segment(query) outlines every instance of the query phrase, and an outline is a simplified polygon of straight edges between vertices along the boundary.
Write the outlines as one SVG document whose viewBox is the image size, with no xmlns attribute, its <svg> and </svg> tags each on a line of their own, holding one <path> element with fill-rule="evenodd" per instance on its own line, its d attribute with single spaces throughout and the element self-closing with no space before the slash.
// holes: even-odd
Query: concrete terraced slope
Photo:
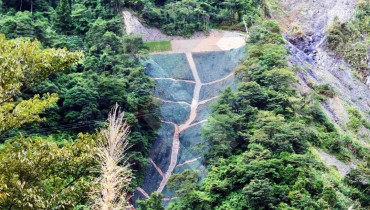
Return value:
<svg viewBox="0 0 370 210">
<path fill-rule="evenodd" d="M 188 39 L 177 36 L 169 36 L 162 33 L 157 29 L 144 26 L 136 16 L 127 11 L 123 11 L 123 16 L 126 33 L 141 35 L 145 41 L 171 40 L 171 51 L 151 54 L 142 60 L 142 64 L 146 67 L 145 73 L 153 78 L 157 86 L 153 93 L 161 104 L 161 127 L 159 131 L 159 136 L 154 142 L 152 147 L 147 170 L 143 186 L 137 188 L 133 200 L 148 198 L 153 191 L 165 194 L 163 202 L 167 203 L 174 199 L 174 193 L 166 187 L 170 176 L 174 173 L 179 173 L 187 169 L 197 170 L 201 178 L 205 176 L 205 168 L 202 164 L 202 159 L 207 149 L 201 136 L 201 128 L 207 120 L 210 110 L 210 106 L 227 87 L 235 88 L 237 82 L 234 75 L 234 69 L 240 64 L 245 52 L 245 35 L 234 32 L 211 30 L 208 35 L 200 32 Z"/>
<path fill-rule="evenodd" d="M 151 55 L 149 59 L 144 60 L 142 64 L 146 66 L 146 73 L 155 80 L 157 87 L 154 93 L 157 98 L 161 101 L 161 116 L 162 125 L 159 131 L 159 136 L 154 142 L 150 157 L 150 164 L 149 164 L 143 186 L 138 187 L 133 199 L 144 199 L 154 191 L 162 193 L 165 195 L 164 203 L 173 199 L 174 193 L 168 190 L 166 186 L 171 175 L 189 169 L 197 170 L 202 178 L 205 176 L 205 168 L 201 162 L 206 149 L 202 144 L 201 129 L 205 122 L 210 111 L 210 106 L 227 87 L 236 87 L 236 82 L 234 76 L 234 68 L 239 65 L 244 55 L 245 46 L 237 48 L 223 51 L 193 52 L 156 54 Z"/>
</svg>

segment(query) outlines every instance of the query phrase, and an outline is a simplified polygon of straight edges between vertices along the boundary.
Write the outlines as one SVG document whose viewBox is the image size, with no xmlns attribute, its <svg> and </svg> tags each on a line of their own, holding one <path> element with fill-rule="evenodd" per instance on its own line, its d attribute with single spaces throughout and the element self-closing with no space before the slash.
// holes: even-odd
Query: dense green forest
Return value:
<svg viewBox="0 0 370 210">
<path fill-rule="evenodd" d="M 361 126 L 370 129 L 370 124 L 354 106 L 349 108 L 349 121 L 343 132 L 325 115 L 321 104 L 337 94 L 329 84 L 313 85 L 308 94 L 302 94 L 296 90 L 296 68 L 288 64 L 288 53 L 278 23 L 269 19 L 269 11 L 265 0 L 130 0 L 126 1 L 120 0 L 0 0 L 0 209 L 100 209 L 120 209 L 113 206 L 105 207 L 99 201 L 104 199 L 105 188 L 101 184 L 109 181 L 108 165 L 98 161 L 114 162 L 114 171 L 120 179 L 113 187 L 122 192 L 124 201 L 114 198 L 115 205 L 129 206 L 127 198 L 142 181 L 148 161 L 150 147 L 160 125 L 158 103 L 152 94 L 155 84 L 144 72 L 144 68 L 139 62 L 138 54 L 145 54 L 147 49 L 140 37 L 124 34 L 121 13 L 122 8 L 131 10 L 142 18 L 148 25 L 159 28 L 166 34 L 188 36 L 198 31 L 207 31 L 212 28 L 243 31 L 248 31 L 249 37 L 245 58 L 242 65 L 237 68 L 237 76 L 240 82 L 236 90 L 228 88 L 212 106 L 211 114 L 202 132 L 208 151 L 204 160 L 207 167 L 207 176 L 201 181 L 195 171 L 188 170 L 171 176 L 168 187 L 176 193 L 176 198 L 167 208 L 172 209 L 346 209 L 367 209 L 370 205 L 370 151 L 360 140 L 357 135 Z M 362 79 L 368 75 L 368 59 L 370 3 L 361 2 L 353 19 L 344 23 L 337 20 L 327 31 L 328 48 L 345 59 L 359 72 Z M 362 161 L 342 179 L 336 169 L 325 166 L 318 156 L 318 149 L 334 155 L 341 161 L 348 162 L 358 160 Z M 163 195 L 154 193 L 148 199 L 137 203 L 139 209 L 161 210 Z M 113 160 L 109 156 L 109 147 L 113 144 L 120 149 L 114 149 Z M 99 202 L 92 205 L 92 194 L 97 193 L 94 198 Z M 124 111 L 124 115 L 117 111 L 117 107 Z"/>
<path fill-rule="evenodd" d="M 39 124 L 30 125 L 22 131 L 27 135 L 54 135 L 56 140 L 71 139 L 79 132 L 93 132 L 104 122 L 111 107 L 116 103 L 126 112 L 126 117 L 131 127 L 130 141 L 134 144 L 131 148 L 133 168 L 140 174 L 147 163 L 146 157 L 150 146 L 150 141 L 155 135 L 155 131 L 157 127 L 156 106 L 151 96 L 151 90 L 155 84 L 145 76 L 143 67 L 139 65 L 137 60 L 133 55 L 143 46 L 140 38 L 123 36 L 123 30 L 118 6 L 116 1 L 72 1 L 65 0 L 61 1 L 2 1 L 1 5 L 0 32 L 10 39 L 21 37 L 40 40 L 42 47 L 65 48 L 71 51 L 84 51 L 84 60 L 75 67 L 65 69 L 63 72 L 54 75 L 22 91 L 22 94 L 15 97 L 27 99 L 35 94 L 54 93 L 58 94 L 59 99 L 56 106 L 49 109 L 41 116 L 47 119 Z M 15 136 L 20 130 L 14 130 L 1 137 L 2 141 L 8 136 Z"/>
<path fill-rule="evenodd" d="M 157 106 L 151 95 L 154 84 L 144 73 L 144 69 L 134 55 L 144 47 L 141 38 L 124 36 L 121 18 L 119 12 L 120 6 L 117 1 L 70 1 L 66 0 L 56 1 L 0 1 L 0 31 L 1 45 L 2 56 L 9 52 L 9 57 L 0 57 L 3 65 L 10 65 L 8 58 L 20 63 L 8 69 L 2 69 L 1 82 L 1 140 L 3 144 L 0 152 L 2 168 L 0 174 L 1 185 L 0 190 L 0 205 L 5 208 L 12 206 L 16 209 L 24 209 L 28 204 L 30 209 L 51 208 L 69 208 L 87 203 L 90 182 L 95 175 L 92 171 L 94 136 L 77 134 L 81 132 L 93 134 L 103 125 L 110 109 L 117 103 L 125 113 L 125 118 L 131 127 L 129 152 L 131 167 L 136 174 L 131 186 L 136 186 L 141 180 L 144 168 L 147 164 L 147 157 L 152 140 L 155 136 L 158 125 L 157 114 Z M 23 37 L 14 43 L 10 40 L 9 45 L 25 42 L 25 53 L 10 52 L 12 45 L 5 49 L 8 40 Z M 19 69 L 19 77 L 4 74 L 10 69 Z M 30 156 L 8 156 L 13 153 L 28 153 Z M 51 186 L 47 181 L 52 179 L 61 181 Z M 42 154 L 45 161 L 38 162 L 34 159 Z M 60 52 L 49 48 L 66 48 Z M 19 192 L 19 187 L 24 188 L 25 193 Z M 8 87 L 13 81 L 15 87 Z M 25 161 L 30 163 L 27 165 L 21 164 Z M 34 52 L 30 58 L 28 52 Z M 68 54 L 67 50 L 76 52 Z M 27 40 L 38 40 L 31 43 Z M 29 70 L 35 71 L 32 75 Z M 21 132 L 23 137 L 18 137 Z"/>
</svg>

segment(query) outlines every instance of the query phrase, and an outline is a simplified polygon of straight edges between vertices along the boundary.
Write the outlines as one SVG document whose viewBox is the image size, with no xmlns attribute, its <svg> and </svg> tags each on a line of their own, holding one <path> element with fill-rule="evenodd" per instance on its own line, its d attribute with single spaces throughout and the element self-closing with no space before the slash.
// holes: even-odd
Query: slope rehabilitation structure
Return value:
<svg viewBox="0 0 370 210">
<path fill-rule="evenodd" d="M 157 86 L 153 93 L 161 104 L 161 127 L 159 131 L 159 137 L 154 141 L 151 151 L 149 163 L 143 185 L 136 190 L 133 200 L 146 199 L 153 192 L 163 193 L 165 197 L 163 201 L 165 205 L 175 198 L 173 192 L 166 187 L 171 175 L 189 169 L 196 170 L 201 178 L 205 176 L 206 168 L 201 162 L 207 149 L 201 135 L 201 130 L 210 112 L 211 105 L 227 87 L 235 88 L 237 83 L 234 70 L 240 63 L 245 53 L 245 36 L 239 33 L 212 30 L 209 35 L 198 35 L 189 39 L 171 39 L 172 50 L 168 52 L 154 53 L 142 60 L 142 64 L 146 67 L 145 73 L 153 78 Z M 131 34 L 136 32 L 132 28 L 139 28 L 138 34 L 144 35 L 152 33 L 152 29 L 147 29 L 143 26 L 138 26 L 139 22 L 131 14 L 129 19 L 133 20 L 135 26 L 129 26 Z M 157 35 L 161 41 L 165 36 Z M 132 24 L 126 18 L 126 25 Z"/>
</svg>

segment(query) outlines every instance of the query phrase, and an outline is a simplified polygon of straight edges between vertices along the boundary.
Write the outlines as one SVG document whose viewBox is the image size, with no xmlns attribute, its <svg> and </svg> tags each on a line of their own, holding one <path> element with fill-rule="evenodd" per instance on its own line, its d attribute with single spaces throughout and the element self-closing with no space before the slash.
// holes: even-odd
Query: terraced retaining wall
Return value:
<svg viewBox="0 0 370 210">
<path fill-rule="evenodd" d="M 207 120 L 210 110 L 210 106 L 227 87 L 235 88 L 237 83 L 234 73 L 234 68 L 239 65 L 244 55 L 245 47 L 226 51 L 177 53 L 161 54 L 152 55 L 147 59 L 142 62 L 146 69 L 146 74 L 155 80 L 157 87 L 154 93 L 157 98 L 161 101 L 161 116 L 162 125 L 159 131 L 159 136 L 155 141 L 151 151 L 150 160 L 143 186 L 139 187 L 135 193 L 133 199 L 144 199 L 153 192 L 156 191 L 164 194 L 165 198 L 163 203 L 168 204 L 174 197 L 174 192 L 172 192 L 166 187 L 170 175 L 174 173 L 179 173 L 187 169 L 196 170 L 201 178 L 205 176 L 205 167 L 202 163 L 202 159 L 207 149 L 203 141 L 201 134 L 201 128 Z"/>
</svg>

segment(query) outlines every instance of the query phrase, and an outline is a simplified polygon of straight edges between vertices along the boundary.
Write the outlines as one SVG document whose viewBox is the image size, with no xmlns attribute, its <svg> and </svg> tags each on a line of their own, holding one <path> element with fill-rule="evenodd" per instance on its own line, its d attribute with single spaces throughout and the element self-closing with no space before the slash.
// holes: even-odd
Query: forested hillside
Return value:
<svg viewBox="0 0 370 210">
<path fill-rule="evenodd" d="M 23 90 L 21 95 L 16 97 L 29 98 L 36 94 L 57 93 L 59 98 L 57 105 L 47 110 L 43 116 L 47 119 L 40 124 L 30 125 L 21 131 L 28 135 L 39 135 L 44 136 L 53 135 L 56 140 L 70 139 L 79 132 L 94 132 L 104 122 L 111 107 L 117 103 L 126 113 L 126 117 L 131 127 L 130 139 L 133 145 L 130 149 L 133 153 L 131 158 L 134 169 L 140 173 L 147 162 L 146 158 L 151 140 L 155 135 L 156 126 L 156 106 L 151 96 L 151 90 L 155 85 L 143 74 L 144 68 L 138 64 L 137 59 L 132 55 L 138 52 L 143 45 L 139 38 L 123 36 L 123 30 L 119 11 L 120 7 L 113 1 L 72 1 L 65 0 L 61 1 L 2 1 L 1 8 L 0 33 L 5 34 L 7 39 L 22 37 L 39 40 L 44 48 L 65 48 L 71 51 L 84 51 L 84 60 L 76 66 L 65 70 L 42 81 L 38 84 Z M 19 130 L 14 130 L 1 137 L 2 141 L 8 136 L 18 135 Z"/>
<path fill-rule="evenodd" d="M 192 0 L 170 1 L 156 0 L 154 1 L 129 1 L 125 2 L 125 6 L 138 12 L 140 15 L 148 24 L 159 28 L 169 35 L 176 35 L 189 36 L 196 31 L 206 31 L 212 28 L 217 27 L 228 29 L 245 30 L 246 25 L 248 27 L 259 20 L 261 14 L 268 13 L 266 4 L 264 0 L 243 0 L 239 1 L 229 0 L 219 0 L 202 1 Z"/>
<path fill-rule="evenodd" d="M 330 90 L 314 92 L 301 97 L 291 86 L 297 81 L 294 75 L 295 69 L 287 66 L 287 52 L 277 24 L 272 21 L 266 21 L 252 28 L 250 49 L 248 50 L 246 62 L 239 68 L 241 76 L 245 82 L 239 84 L 237 91 L 227 90 L 214 105 L 211 116 L 208 123 L 202 132 L 211 148 L 206 159 L 208 166 L 208 173 L 201 185 L 197 186 L 197 176 L 190 171 L 186 171 L 178 175 L 173 175 L 170 181 L 172 186 L 176 191 L 179 198 L 169 209 L 312 209 L 345 209 L 353 204 L 357 208 L 369 206 L 369 196 L 364 188 L 358 188 L 358 177 L 350 175 L 343 182 L 319 160 L 314 148 L 323 148 L 337 155 L 342 159 L 360 158 L 367 161 L 369 148 L 360 145 L 355 138 L 345 135 L 340 135 L 333 124 L 329 121 L 321 110 L 319 101 L 331 96 Z M 325 87 L 317 87 L 318 91 Z M 368 177 L 363 170 L 362 175 Z"/>
<path fill-rule="evenodd" d="M 0 201 L 2 207 L 7 208 L 11 205 L 18 210 L 29 203 L 11 204 L 11 202 L 20 202 L 30 196 L 39 196 L 30 201 L 31 208 L 40 209 L 42 201 L 53 195 L 50 190 L 55 192 L 59 189 L 51 188 L 48 193 L 43 183 L 48 175 L 66 181 L 75 178 L 84 182 L 75 184 L 84 186 L 84 190 L 71 184 L 75 198 L 62 198 L 59 204 L 54 203 L 42 204 L 46 208 L 61 208 L 87 204 L 89 178 L 82 178 L 93 175 L 91 171 L 93 148 L 91 137 L 77 136 L 78 132 L 93 133 L 103 125 L 110 109 L 117 103 L 125 113 L 125 118 L 131 127 L 130 144 L 129 152 L 131 167 L 136 173 L 132 186 L 140 182 L 152 139 L 158 126 L 156 106 L 150 92 L 155 84 L 144 75 L 144 69 L 139 63 L 134 55 L 143 48 L 141 38 L 124 36 L 118 5 L 113 1 L 72 1 L 64 0 L 62 1 L 0 1 L 0 32 L 2 49 L 1 102 L 1 110 L 5 111 L 1 116 L 1 143 L 7 142 L 1 149 L 2 164 L 0 194 L 5 195 L 4 200 Z M 32 181 L 23 183 L 21 178 L 23 170 L 36 173 L 30 176 L 39 175 L 40 182 Z M 25 189 L 33 190 L 24 195 L 9 193 L 16 189 L 15 183 L 23 184 Z M 41 163 L 35 160 L 39 153 L 44 154 L 47 161 L 36 170 L 32 169 Z M 30 152 L 31 156 L 14 158 L 7 155 L 19 152 Z M 10 53 L 13 44 L 25 42 L 23 55 L 17 47 Z M 60 159 L 60 165 L 50 171 L 46 166 Z M 5 48 L 9 39 L 22 38 L 24 39 L 8 43 L 10 48 Z M 64 48 L 64 51 L 49 50 L 49 48 Z M 16 62 L 17 66 L 6 67 L 10 62 Z M 62 156 L 52 157 L 47 156 L 60 152 Z M 20 72 L 16 74 L 9 73 L 10 68 Z M 75 166 L 81 167 L 80 171 L 73 172 Z M 22 165 L 22 161 L 30 161 L 28 166 Z M 13 81 L 15 90 L 9 86 Z M 63 147 L 62 151 L 58 152 L 57 147 Z M 39 40 L 26 44 L 28 40 Z M 62 193 L 56 196 L 69 196 Z M 66 60 L 73 56 L 75 60 Z M 70 66 L 77 61 L 78 65 Z M 67 50 L 75 53 L 67 54 Z M 10 117 L 6 112 L 12 113 Z M 34 75 L 29 70 L 35 71 Z M 19 137 L 21 132 L 24 137 Z M 59 188 L 64 188 L 62 183 Z M 41 49 L 46 49 L 44 53 Z"/>
<path fill-rule="evenodd" d="M 122 209 L 135 208 L 144 210 L 179 209 L 285 209 L 370 209 L 370 114 L 369 38 L 370 0 L 346 1 L 325 0 L 321 2 L 296 0 L 103 0 L 0 0 L 0 209 Z M 133 14 L 145 27 L 159 29 L 171 39 L 159 42 L 144 42 L 141 36 L 126 33 L 122 12 Z M 179 35 L 183 43 L 174 51 L 172 35 Z M 187 39 L 197 32 L 202 32 L 195 38 Z M 160 53 L 153 50 L 153 46 L 161 48 Z"/>
</svg>

